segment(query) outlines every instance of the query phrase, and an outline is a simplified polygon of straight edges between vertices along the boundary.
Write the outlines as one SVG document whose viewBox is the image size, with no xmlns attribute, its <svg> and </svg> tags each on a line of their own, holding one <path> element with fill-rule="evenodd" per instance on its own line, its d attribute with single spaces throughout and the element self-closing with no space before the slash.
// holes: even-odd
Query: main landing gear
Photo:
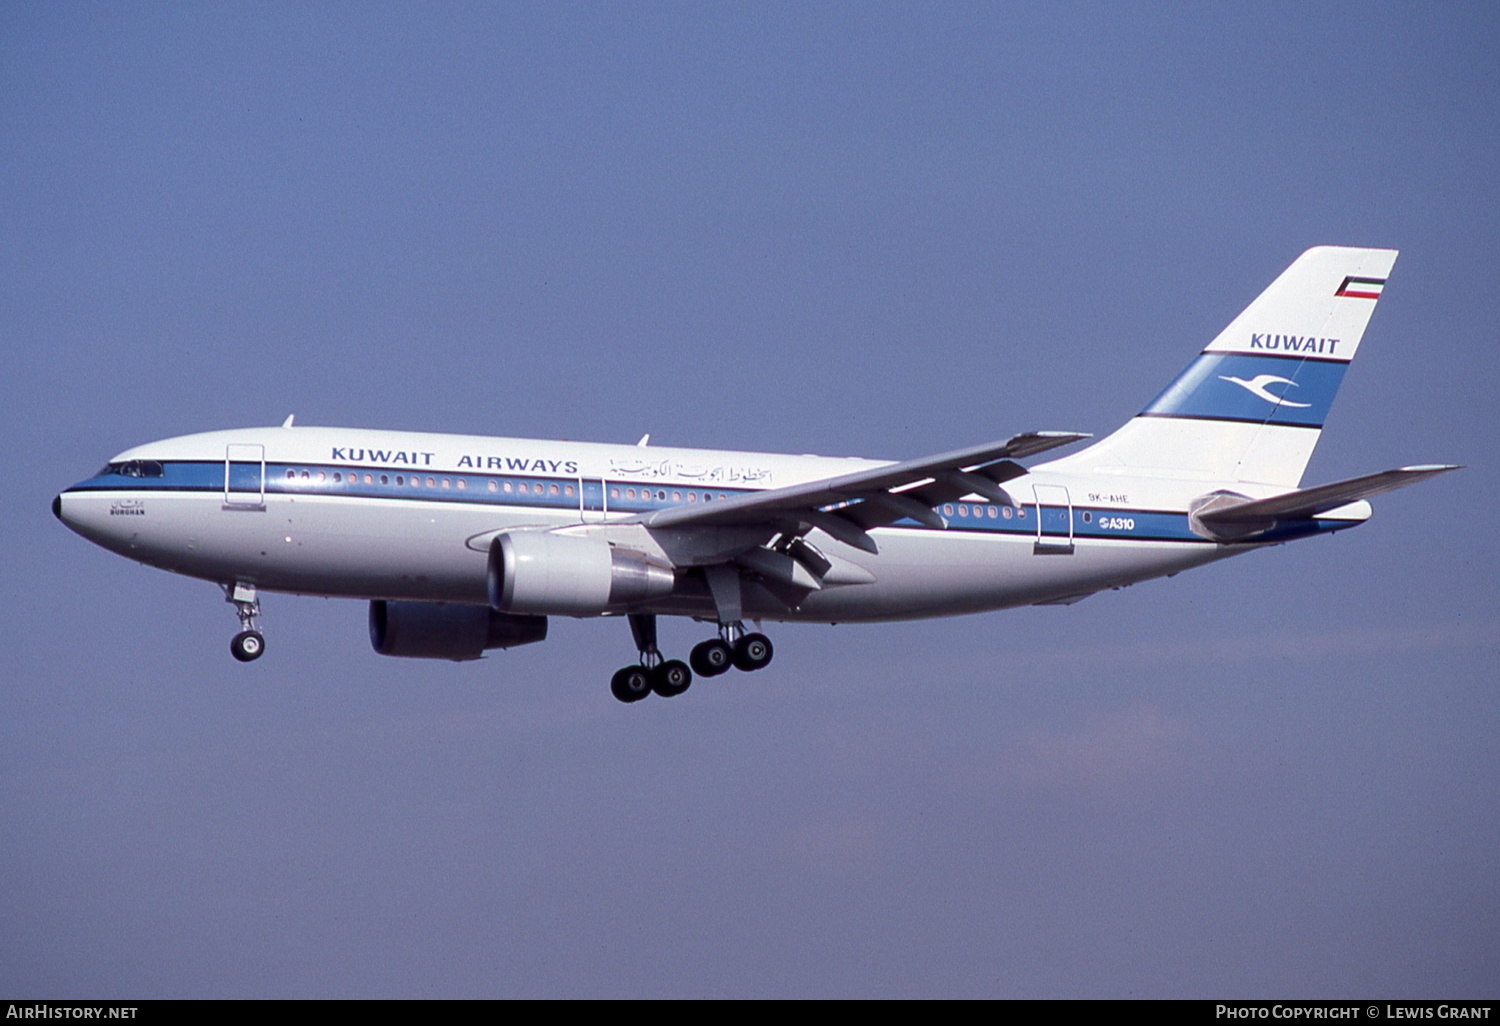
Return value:
<svg viewBox="0 0 1500 1026">
<path fill-rule="evenodd" d="M 628 703 L 639 701 L 653 692 L 663 697 L 674 697 L 686 691 L 691 684 L 694 673 L 706 678 L 719 675 L 734 667 L 744 671 L 758 670 L 769 664 L 775 651 L 768 637 L 759 633 L 746 633 L 741 622 L 719 625 L 719 637 L 707 640 L 694 647 L 690 655 L 691 668 L 679 660 L 663 660 L 657 645 L 656 618 L 655 614 L 630 614 L 628 618 L 640 656 L 640 663 L 622 668 L 611 679 L 611 692 L 618 700 Z"/>
<path fill-rule="evenodd" d="M 230 645 L 230 651 L 234 658 L 241 662 L 249 662 L 261 657 L 265 648 L 265 642 L 258 624 L 260 609 L 255 587 L 236 583 L 223 586 L 227 602 L 234 605 L 241 624 L 241 631 L 232 638 Z"/>
<path fill-rule="evenodd" d="M 692 670 L 680 660 L 664 660 L 657 646 L 656 616 L 652 614 L 630 614 L 628 618 L 640 657 L 640 663 L 622 668 L 613 675 L 610 686 L 612 694 L 620 701 L 630 703 L 643 699 L 653 692 L 665 697 L 674 697 L 686 691 L 692 682 Z"/>
</svg>

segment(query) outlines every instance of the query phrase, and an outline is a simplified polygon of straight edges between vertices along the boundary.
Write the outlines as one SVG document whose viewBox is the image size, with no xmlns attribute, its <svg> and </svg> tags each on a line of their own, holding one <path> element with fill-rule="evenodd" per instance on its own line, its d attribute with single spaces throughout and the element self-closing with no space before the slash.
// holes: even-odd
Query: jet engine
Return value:
<svg viewBox="0 0 1500 1026">
<path fill-rule="evenodd" d="M 615 546 L 597 537 L 521 531 L 501 534 L 492 543 L 489 556 L 487 584 L 491 606 L 502 613 L 592 616 L 667 595 L 673 590 L 674 574 L 672 567 L 638 551 Z"/>
<path fill-rule="evenodd" d="M 483 606 L 428 602 L 374 600 L 370 603 L 369 626 L 372 645 L 377 653 L 391 656 L 466 661 L 480 658 L 485 650 L 509 648 L 544 640 L 547 634 L 547 619 L 542 616 L 509 615 Z"/>
</svg>

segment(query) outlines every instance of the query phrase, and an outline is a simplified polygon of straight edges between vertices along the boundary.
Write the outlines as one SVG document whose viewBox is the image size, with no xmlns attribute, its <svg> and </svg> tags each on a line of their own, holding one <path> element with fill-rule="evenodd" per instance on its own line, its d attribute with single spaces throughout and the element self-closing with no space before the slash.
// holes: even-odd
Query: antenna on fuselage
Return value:
<svg viewBox="0 0 1500 1026">
<path fill-rule="evenodd" d="M 650 432 L 644 434 L 636 444 L 639 447 L 644 447 L 648 446 L 650 437 Z"/>
<path fill-rule="evenodd" d="M 292 428 L 294 424 L 295 415 L 290 413 L 281 426 L 284 428 Z"/>
</svg>

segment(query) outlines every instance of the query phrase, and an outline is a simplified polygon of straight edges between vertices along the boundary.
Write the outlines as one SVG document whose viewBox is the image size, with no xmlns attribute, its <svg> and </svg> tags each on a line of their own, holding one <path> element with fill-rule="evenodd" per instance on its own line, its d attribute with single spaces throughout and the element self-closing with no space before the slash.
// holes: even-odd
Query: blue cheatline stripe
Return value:
<svg viewBox="0 0 1500 1026">
<path fill-rule="evenodd" d="M 1207 541 L 1190 531 L 1186 514 L 1167 511 L 1133 510 L 1075 506 L 1072 510 L 1072 535 L 1079 539 L 1123 539 L 1137 541 L 1165 541 L 1202 542 Z M 1011 516 L 1005 517 L 1006 507 L 985 503 L 949 503 L 937 508 L 948 523 L 948 530 L 1035 538 L 1037 533 L 1035 504 L 1009 510 Z M 1069 533 L 1068 506 L 1042 506 L 1042 533 L 1044 538 L 1066 537 Z M 897 526 L 905 528 L 918 526 L 912 521 L 901 521 Z M 989 516 L 992 509 L 999 513 L 996 517 Z"/>
<path fill-rule="evenodd" d="M 387 499 L 544 509 L 566 514 L 578 512 L 577 478 L 493 476 L 434 472 L 415 475 L 388 468 L 267 464 L 265 488 L 267 496 L 314 496 Z M 1184 512 L 1073 506 L 1071 535 L 1078 540 L 1107 539 L 1218 544 L 1193 533 Z M 1037 537 L 1035 503 L 1016 508 L 985 502 L 946 503 L 937 508 L 949 526 L 936 530 L 906 519 L 890 526 L 903 530 L 960 532 L 1025 539 Z M 136 478 L 110 474 L 96 476 L 74 486 L 67 491 L 196 492 L 223 496 L 225 464 L 218 462 L 164 462 L 161 477 Z M 690 491 L 702 498 L 707 489 L 610 482 L 610 490 L 621 489 L 621 498 L 609 498 L 609 512 L 636 513 L 683 505 Z M 1277 541 L 1354 526 L 1358 521 L 1320 519 L 1289 521 L 1254 539 L 1256 543 Z M 1067 537 L 1069 506 L 1041 506 L 1043 537 Z M 599 512 L 600 482 L 584 479 L 584 510 Z M 247 491 L 258 491 L 255 475 L 234 481 Z M 750 494 L 754 489 L 715 489 L 712 496 Z M 635 498 L 625 498 L 625 489 L 635 488 Z M 412 486 L 413 475 L 421 485 Z"/>
<path fill-rule="evenodd" d="M 1124 540 L 1138 542 L 1181 542 L 1214 545 L 1219 543 L 1193 533 L 1185 512 L 1073 506 L 1072 511 L 1072 535 L 1075 540 Z M 1024 539 L 1037 537 L 1035 504 L 1012 510 L 1009 519 L 1004 516 L 1005 508 L 986 503 L 957 503 L 937 507 L 948 523 L 946 531 L 1011 536 Z M 1355 526 L 1363 521 L 1321 519 L 1280 522 L 1274 529 L 1254 539 L 1254 543 L 1278 541 Z M 1068 506 L 1045 506 L 1041 509 L 1043 538 L 1053 540 L 1069 536 Z M 913 521 L 904 520 L 890 526 L 906 530 L 935 531 Z M 1000 514 L 992 519 L 989 514 L 992 508 Z"/>
<path fill-rule="evenodd" d="M 1347 367 L 1346 362 L 1296 357 L 1230 353 L 1205 353 L 1199 357 L 1142 411 L 1141 415 L 1242 421 L 1308 427 L 1322 427 Z"/>
<path fill-rule="evenodd" d="M 269 463 L 265 464 L 265 495 L 302 495 L 394 499 L 577 511 L 580 505 L 579 477 L 524 476 L 425 471 L 418 473 L 386 467 Z M 128 477 L 116 474 L 101 474 L 73 486 L 70 491 L 133 491 L 202 492 L 224 494 L 224 461 L 161 462 L 161 477 Z M 747 493 L 750 489 L 610 482 L 609 488 L 621 493 L 606 499 L 611 512 L 647 512 L 695 501 L 709 503 Z M 235 462 L 230 465 L 231 494 L 244 495 L 260 492 L 260 464 Z M 605 499 L 598 479 L 582 479 L 582 504 L 585 511 L 600 512 Z"/>
</svg>

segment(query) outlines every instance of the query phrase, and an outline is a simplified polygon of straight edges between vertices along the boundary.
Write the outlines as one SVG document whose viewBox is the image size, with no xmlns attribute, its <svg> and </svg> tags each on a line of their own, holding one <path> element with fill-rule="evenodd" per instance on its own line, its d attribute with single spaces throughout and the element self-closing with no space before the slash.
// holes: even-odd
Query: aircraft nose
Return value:
<svg viewBox="0 0 1500 1026">
<path fill-rule="evenodd" d="M 60 521 L 62 521 L 62 500 L 60 492 L 52 501 L 51 508 L 54 516 Z"/>
</svg>

